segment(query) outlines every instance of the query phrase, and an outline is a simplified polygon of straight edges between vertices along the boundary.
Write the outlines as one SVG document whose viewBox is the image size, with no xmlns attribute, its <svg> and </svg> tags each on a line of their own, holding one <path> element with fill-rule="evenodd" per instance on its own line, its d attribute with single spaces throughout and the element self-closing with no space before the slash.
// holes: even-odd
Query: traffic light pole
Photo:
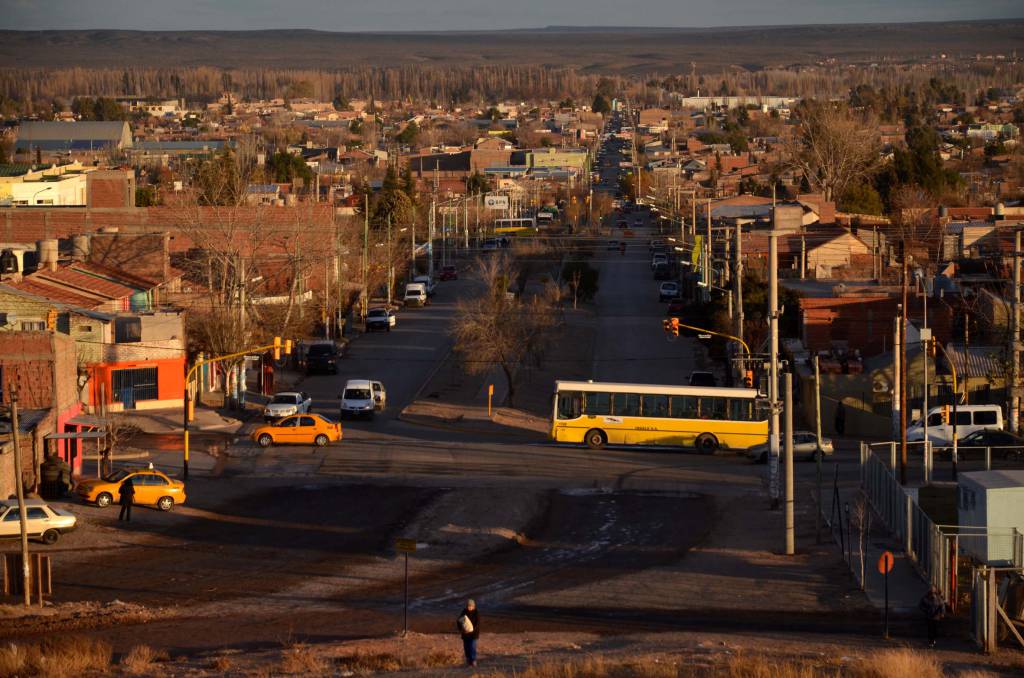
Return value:
<svg viewBox="0 0 1024 678">
<path fill-rule="evenodd" d="M 678 336 L 678 328 L 682 328 L 722 337 L 731 340 L 738 342 L 743 348 L 746 353 L 746 358 L 749 359 L 751 355 L 750 349 L 747 343 L 739 337 L 703 328 L 693 326 L 679 322 L 678 317 L 674 317 L 663 321 L 663 325 L 666 331 L 672 331 Z"/>
<path fill-rule="evenodd" d="M 273 350 L 275 360 L 280 360 L 280 353 L 283 347 L 286 355 L 290 355 L 292 351 L 292 340 L 282 341 L 280 337 L 275 337 L 274 344 L 253 348 L 243 351 L 212 358 L 198 360 L 188 371 L 185 378 L 183 406 L 183 443 L 184 447 L 183 460 L 183 479 L 188 479 L 190 455 L 190 422 L 192 418 L 192 403 L 189 392 L 190 385 L 198 369 L 205 365 L 232 359 L 251 354 L 265 351 Z"/>
</svg>

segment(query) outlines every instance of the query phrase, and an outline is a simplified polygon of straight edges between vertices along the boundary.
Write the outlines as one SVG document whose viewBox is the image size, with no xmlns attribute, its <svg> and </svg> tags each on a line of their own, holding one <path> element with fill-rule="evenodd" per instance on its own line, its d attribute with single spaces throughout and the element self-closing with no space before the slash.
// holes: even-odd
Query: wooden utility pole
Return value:
<svg viewBox="0 0 1024 678">
<path fill-rule="evenodd" d="M 794 489 L 793 446 L 794 440 L 792 373 L 788 371 L 784 375 L 785 425 L 785 555 L 794 555 L 795 551 Z"/>
<path fill-rule="evenodd" d="M 16 495 L 19 506 L 19 514 L 23 588 L 23 602 L 26 607 L 31 606 L 31 575 L 27 525 L 27 508 L 25 503 L 22 454 L 20 444 L 20 428 L 17 387 L 13 387 L 10 392 L 12 437 L 14 449 L 14 456 Z"/>
<path fill-rule="evenodd" d="M 779 414 L 778 371 L 779 367 L 778 354 L 779 333 L 778 290 L 778 233 L 774 227 L 769 236 L 769 306 L 768 311 L 770 331 L 769 396 L 771 410 L 769 436 L 769 490 L 772 508 L 777 510 L 779 499 Z"/>
<path fill-rule="evenodd" d="M 1021 307 L 1021 231 L 1016 229 L 1014 244 L 1013 279 L 1013 309 L 1011 347 L 1012 364 L 1011 369 L 1011 382 L 1009 410 L 1010 430 L 1015 433 L 1019 432 L 1020 388 L 1020 376 Z"/>
<path fill-rule="evenodd" d="M 907 404 L 907 330 L 908 302 L 908 267 L 906 242 L 904 242 L 903 251 L 902 274 L 902 305 L 899 330 L 900 334 L 900 369 L 898 377 L 901 385 L 900 392 L 900 483 L 905 486 L 907 482 L 907 416 L 906 412 Z"/>
</svg>

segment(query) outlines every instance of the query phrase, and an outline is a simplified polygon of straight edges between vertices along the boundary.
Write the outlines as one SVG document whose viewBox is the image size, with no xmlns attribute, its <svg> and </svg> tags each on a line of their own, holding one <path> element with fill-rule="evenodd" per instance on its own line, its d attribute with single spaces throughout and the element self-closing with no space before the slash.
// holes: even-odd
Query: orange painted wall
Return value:
<svg viewBox="0 0 1024 678">
<path fill-rule="evenodd" d="M 162 360 L 107 363 L 96 364 L 92 366 L 92 378 L 90 382 L 89 405 L 96 405 L 102 401 L 108 403 L 112 402 L 112 371 L 116 369 L 135 369 L 156 367 L 158 371 L 158 400 L 181 400 L 184 396 L 184 376 L 185 358 L 172 359 Z"/>
</svg>

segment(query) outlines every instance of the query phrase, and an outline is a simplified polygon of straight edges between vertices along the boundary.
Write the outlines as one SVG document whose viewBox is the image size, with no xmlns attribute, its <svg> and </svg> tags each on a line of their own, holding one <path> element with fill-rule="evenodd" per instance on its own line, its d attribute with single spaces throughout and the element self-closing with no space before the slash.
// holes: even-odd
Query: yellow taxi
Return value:
<svg viewBox="0 0 1024 678">
<path fill-rule="evenodd" d="M 333 441 L 340 441 L 343 435 L 341 425 L 318 414 L 305 413 L 287 417 L 277 422 L 257 427 L 251 434 L 251 439 L 262 447 L 267 447 L 273 444 L 304 444 L 322 447 Z"/>
<path fill-rule="evenodd" d="M 103 508 L 118 501 L 121 484 L 131 478 L 135 491 L 133 504 L 154 506 L 163 511 L 170 511 L 175 504 L 184 504 L 186 500 L 185 486 L 183 482 L 171 478 L 156 469 L 120 469 L 102 478 L 81 480 L 76 487 L 76 495 L 85 501 Z"/>
</svg>

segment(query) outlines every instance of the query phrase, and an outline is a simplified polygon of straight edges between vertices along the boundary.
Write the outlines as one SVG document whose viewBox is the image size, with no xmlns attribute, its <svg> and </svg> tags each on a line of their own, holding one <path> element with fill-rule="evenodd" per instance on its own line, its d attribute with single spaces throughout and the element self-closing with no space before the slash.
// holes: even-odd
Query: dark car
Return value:
<svg viewBox="0 0 1024 678">
<path fill-rule="evenodd" d="M 689 386 L 708 387 L 717 387 L 717 381 L 713 373 L 706 371 L 692 371 L 689 377 Z"/>
<path fill-rule="evenodd" d="M 958 440 L 959 449 L 970 448 L 981 448 L 990 447 L 992 456 L 1019 460 L 1024 459 L 1024 437 L 1011 432 L 997 429 L 982 429 L 974 432 Z"/>
<path fill-rule="evenodd" d="M 660 262 L 654 265 L 654 280 L 669 280 L 674 277 L 671 269 L 667 263 L 663 262 Z"/>
<path fill-rule="evenodd" d="M 311 345 L 306 354 L 306 370 L 307 374 L 338 374 L 337 360 L 339 358 L 336 346 L 332 343 L 321 343 Z"/>
<path fill-rule="evenodd" d="M 439 279 L 443 281 L 458 280 L 458 274 L 456 266 L 452 265 L 445 265 L 441 270 L 439 275 Z"/>
</svg>

